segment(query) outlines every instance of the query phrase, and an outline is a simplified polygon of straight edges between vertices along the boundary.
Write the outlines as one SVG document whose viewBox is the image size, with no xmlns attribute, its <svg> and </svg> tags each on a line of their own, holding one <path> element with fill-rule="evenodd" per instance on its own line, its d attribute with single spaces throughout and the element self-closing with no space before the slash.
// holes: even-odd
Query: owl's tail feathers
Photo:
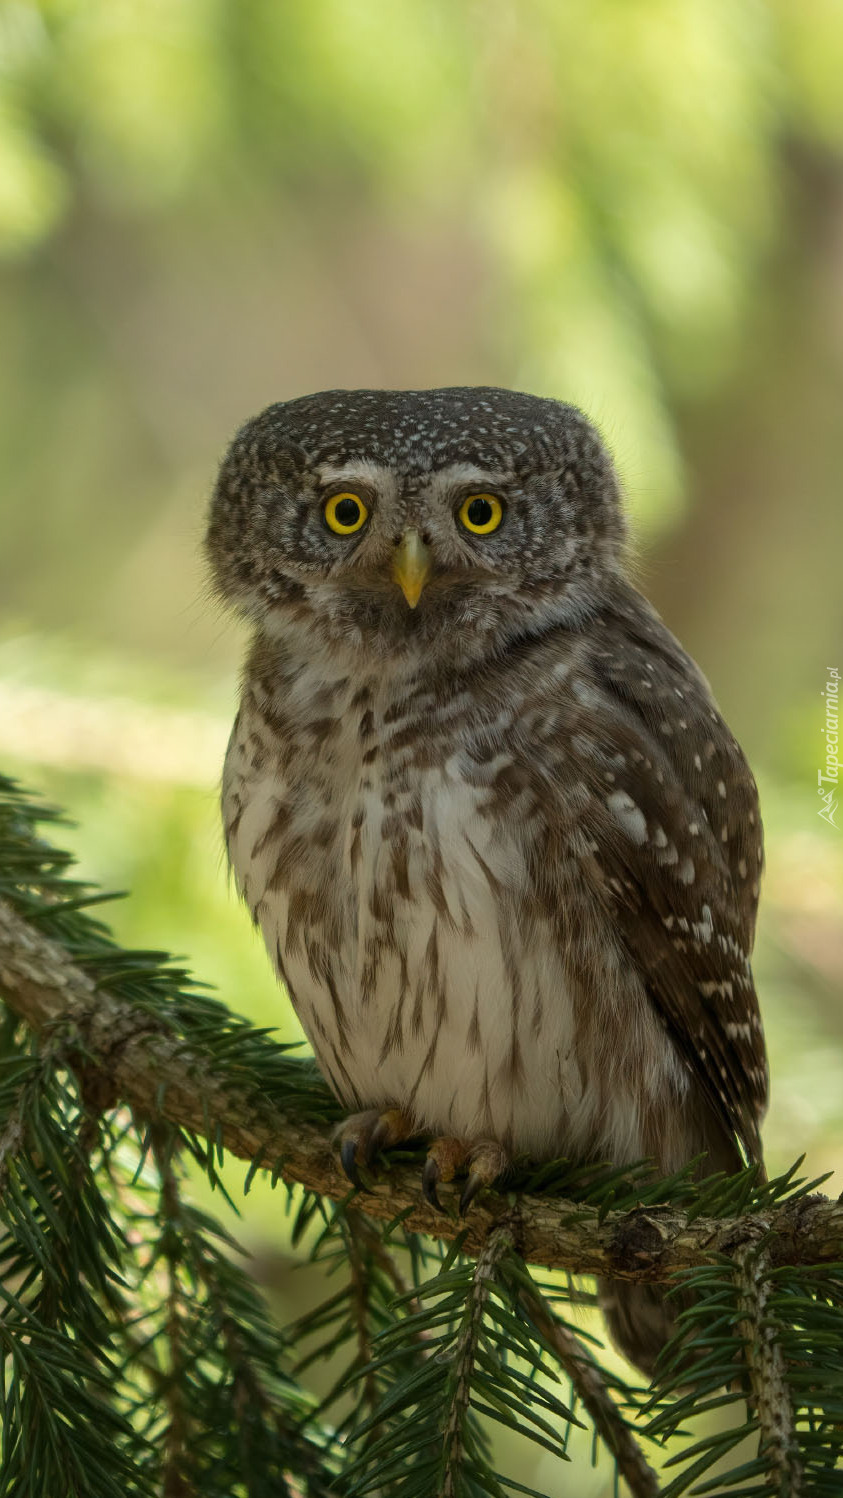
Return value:
<svg viewBox="0 0 843 1498">
<path fill-rule="evenodd" d="M 684 1303 L 674 1295 L 667 1300 L 664 1287 L 658 1284 L 625 1282 L 601 1279 L 598 1283 L 599 1303 L 605 1317 L 611 1338 L 620 1352 L 649 1378 L 653 1375 L 658 1355 L 675 1330 L 677 1316 Z"/>
</svg>

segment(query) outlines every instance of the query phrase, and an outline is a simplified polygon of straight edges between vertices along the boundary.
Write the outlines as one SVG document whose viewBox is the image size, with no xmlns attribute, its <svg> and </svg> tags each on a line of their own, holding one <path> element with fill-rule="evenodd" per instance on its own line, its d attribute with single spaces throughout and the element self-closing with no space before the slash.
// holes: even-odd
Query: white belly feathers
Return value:
<svg viewBox="0 0 843 1498">
<path fill-rule="evenodd" d="M 584 1072 L 577 1054 L 574 1006 L 566 989 L 558 932 L 539 916 L 524 924 L 525 855 L 530 833 L 517 818 L 485 816 L 486 792 L 463 776 L 459 751 L 441 765 L 407 765 L 383 756 L 365 765 L 353 722 L 331 738 L 329 752 L 295 758 L 286 769 L 268 760 L 261 746 L 261 715 L 245 702 L 231 739 L 224 776 L 223 809 L 232 868 L 327 1079 L 348 1109 L 396 1105 L 412 1115 L 423 1133 L 452 1135 L 470 1141 L 494 1138 L 515 1154 L 588 1153 L 602 1146 L 617 1159 L 635 1157 L 639 1145 L 635 1094 L 619 1079 L 618 1107 L 605 1111 L 605 1090 Z M 616 1065 L 609 1031 L 601 1040 L 609 1074 Z"/>
</svg>

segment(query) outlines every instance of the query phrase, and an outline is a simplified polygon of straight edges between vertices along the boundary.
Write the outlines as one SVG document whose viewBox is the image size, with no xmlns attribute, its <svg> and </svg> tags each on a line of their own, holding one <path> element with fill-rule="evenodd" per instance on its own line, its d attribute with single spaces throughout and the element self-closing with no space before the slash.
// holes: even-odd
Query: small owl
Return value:
<svg viewBox="0 0 843 1498">
<path fill-rule="evenodd" d="M 706 1151 L 708 1171 L 760 1159 L 759 1127 L 768 1091 L 765 1052 L 750 962 L 763 856 L 755 781 L 700 672 L 625 574 L 625 527 L 614 466 L 596 431 L 576 408 L 555 401 L 488 387 L 411 392 L 331 391 L 273 405 L 240 430 L 224 459 L 213 499 L 206 545 L 217 589 L 255 628 L 224 771 L 222 805 L 227 848 L 238 884 L 330 1086 L 350 1114 L 339 1143 L 350 1178 L 383 1147 L 417 1135 L 430 1141 L 421 1185 L 436 1206 L 439 1183 L 465 1174 L 462 1209 L 517 1156 L 626 1163 L 648 1156 L 665 1172 Z M 604 1287 L 611 1332 L 629 1356 L 648 1371 L 672 1324 L 660 1292 L 645 1286 Z"/>
</svg>

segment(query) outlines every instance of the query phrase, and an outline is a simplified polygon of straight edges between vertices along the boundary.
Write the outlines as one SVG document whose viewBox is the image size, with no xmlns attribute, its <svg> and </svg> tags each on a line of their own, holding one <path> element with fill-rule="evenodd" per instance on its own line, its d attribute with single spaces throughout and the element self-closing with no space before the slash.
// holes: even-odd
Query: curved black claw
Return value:
<svg viewBox="0 0 843 1498">
<path fill-rule="evenodd" d="M 442 1208 L 436 1189 L 440 1179 L 440 1168 L 436 1159 L 429 1154 L 425 1161 L 422 1173 L 422 1192 L 427 1202 L 436 1210 L 441 1212 Z"/>
<path fill-rule="evenodd" d="M 461 1195 L 459 1203 L 459 1216 L 465 1216 L 478 1193 L 489 1183 L 481 1172 L 471 1171 Z"/>
<path fill-rule="evenodd" d="M 363 1188 L 356 1159 L 357 1140 L 351 1136 L 342 1141 L 340 1152 L 341 1163 L 345 1173 L 353 1185 L 358 1189 Z"/>
</svg>

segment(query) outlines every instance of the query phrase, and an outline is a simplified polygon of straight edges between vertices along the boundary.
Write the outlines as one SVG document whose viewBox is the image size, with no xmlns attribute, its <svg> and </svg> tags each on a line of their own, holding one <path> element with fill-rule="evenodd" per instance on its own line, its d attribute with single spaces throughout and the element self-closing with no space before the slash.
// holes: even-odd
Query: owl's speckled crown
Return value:
<svg viewBox="0 0 843 1498">
<path fill-rule="evenodd" d="M 301 447 L 310 462 L 340 462 L 356 458 L 385 463 L 405 473 L 424 472 L 456 462 L 473 462 L 491 470 L 532 473 L 576 461 L 578 468 L 593 467 L 595 479 L 605 482 L 612 465 L 595 429 L 576 407 L 555 400 L 495 387 L 449 387 L 424 390 L 330 390 L 271 405 L 244 429 L 258 438 L 273 436 Z"/>
</svg>

